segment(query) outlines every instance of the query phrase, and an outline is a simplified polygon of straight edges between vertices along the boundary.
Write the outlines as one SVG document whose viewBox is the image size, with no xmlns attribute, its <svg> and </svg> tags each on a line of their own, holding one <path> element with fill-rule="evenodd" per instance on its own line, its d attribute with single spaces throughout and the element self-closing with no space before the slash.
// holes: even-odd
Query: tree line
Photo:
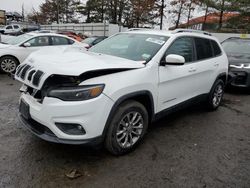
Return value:
<svg viewBox="0 0 250 188">
<path fill-rule="evenodd" d="M 238 12 L 241 18 L 246 18 L 250 17 L 250 0 L 87 0 L 84 4 L 79 0 L 47 0 L 42 4 L 40 5 L 39 10 L 33 10 L 28 16 L 29 20 L 42 24 L 49 24 L 54 22 L 61 23 L 78 23 L 80 18 L 84 18 L 82 21 L 89 23 L 94 22 L 102 22 L 107 21 L 110 23 L 119 24 L 129 28 L 138 27 L 153 27 L 157 25 L 161 27 L 166 19 L 170 19 L 173 25 L 178 28 L 180 24 L 184 22 L 188 25 L 195 13 L 201 11 L 205 13 L 205 17 L 204 22 L 206 22 L 207 15 L 212 12 L 217 12 L 219 15 L 218 28 L 221 29 L 223 24 L 223 17 L 225 12 Z M 245 19 L 239 19 L 234 21 L 235 23 Z M 245 25 L 250 23 L 238 23 Z"/>
</svg>

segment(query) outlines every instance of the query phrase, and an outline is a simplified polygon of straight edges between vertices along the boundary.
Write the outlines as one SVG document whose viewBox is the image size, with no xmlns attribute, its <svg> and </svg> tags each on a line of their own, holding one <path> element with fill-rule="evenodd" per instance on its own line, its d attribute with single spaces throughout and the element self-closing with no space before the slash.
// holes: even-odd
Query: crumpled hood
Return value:
<svg viewBox="0 0 250 188">
<path fill-rule="evenodd" d="M 93 53 L 88 51 L 77 48 L 61 47 L 56 48 L 51 48 L 40 50 L 31 54 L 20 66 L 25 65 L 29 65 L 31 68 L 27 72 L 24 80 L 20 77 L 22 72 L 17 70 L 15 77 L 18 80 L 36 89 L 41 89 L 42 85 L 47 78 L 52 75 L 78 76 L 79 76 L 86 72 L 93 71 L 101 70 L 126 69 L 133 69 L 142 68 L 146 66 L 141 62 L 134 61 L 116 57 L 107 55 Z M 31 83 L 33 82 L 27 80 L 27 75 L 33 70 L 38 70 L 44 72 L 39 85 L 34 87 Z"/>
<path fill-rule="evenodd" d="M 110 69 L 133 68 L 139 68 L 144 67 L 143 62 L 138 62 L 112 56 L 100 54 L 93 53 L 83 50 L 67 48 L 68 47 L 61 47 L 57 48 L 53 48 L 39 51 L 34 53 L 29 57 L 27 59 L 24 63 L 27 63 L 45 72 L 50 74 L 69 75 L 79 76 L 81 74 L 85 72 L 93 70 L 106 69 Z"/>
</svg>

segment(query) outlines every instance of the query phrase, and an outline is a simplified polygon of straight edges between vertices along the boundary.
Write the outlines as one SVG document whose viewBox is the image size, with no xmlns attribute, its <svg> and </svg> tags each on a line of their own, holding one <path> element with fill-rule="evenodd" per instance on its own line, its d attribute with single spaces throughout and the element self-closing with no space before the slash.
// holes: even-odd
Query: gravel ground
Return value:
<svg viewBox="0 0 250 188">
<path fill-rule="evenodd" d="M 150 128 L 143 144 L 132 153 L 122 157 L 114 157 L 102 149 L 87 148 L 82 146 L 70 146 L 47 143 L 33 136 L 18 122 L 17 113 L 20 84 L 4 75 L 0 75 L 0 187 L 105 187 L 250 187 L 250 96 L 246 91 L 226 93 L 222 107 L 217 112 L 206 112 L 201 106 L 191 107 L 167 117 L 153 124 Z M 76 179 L 71 180 L 65 175 L 72 170 L 77 170 L 82 176 Z"/>
</svg>

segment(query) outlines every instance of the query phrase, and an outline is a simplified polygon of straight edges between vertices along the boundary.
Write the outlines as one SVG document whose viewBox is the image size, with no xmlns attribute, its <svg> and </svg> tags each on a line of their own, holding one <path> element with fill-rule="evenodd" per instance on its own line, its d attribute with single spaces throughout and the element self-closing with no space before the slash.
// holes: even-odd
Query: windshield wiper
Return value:
<svg viewBox="0 0 250 188">
<path fill-rule="evenodd" d="M 1 42 L 0 43 L 3 44 L 7 44 L 9 43 Z"/>
</svg>

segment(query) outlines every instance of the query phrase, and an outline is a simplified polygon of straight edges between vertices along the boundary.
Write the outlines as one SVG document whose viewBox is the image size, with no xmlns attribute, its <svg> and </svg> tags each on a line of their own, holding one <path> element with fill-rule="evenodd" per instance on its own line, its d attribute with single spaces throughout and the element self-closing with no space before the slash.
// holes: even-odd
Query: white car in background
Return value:
<svg viewBox="0 0 250 188">
<path fill-rule="evenodd" d="M 6 41 L 0 43 L 0 71 L 2 72 L 9 73 L 14 73 L 18 65 L 24 61 L 32 52 L 39 50 L 43 48 L 54 48 L 57 46 L 72 46 L 85 50 L 85 48 L 83 44 L 71 38 L 66 36 L 53 33 L 36 33 L 34 32 L 30 33 L 24 34 Z"/>
<path fill-rule="evenodd" d="M 0 29 L 0 33 L 5 34 L 20 34 L 22 31 L 22 27 L 19 25 L 15 24 L 13 25 L 8 25 Z"/>
</svg>

